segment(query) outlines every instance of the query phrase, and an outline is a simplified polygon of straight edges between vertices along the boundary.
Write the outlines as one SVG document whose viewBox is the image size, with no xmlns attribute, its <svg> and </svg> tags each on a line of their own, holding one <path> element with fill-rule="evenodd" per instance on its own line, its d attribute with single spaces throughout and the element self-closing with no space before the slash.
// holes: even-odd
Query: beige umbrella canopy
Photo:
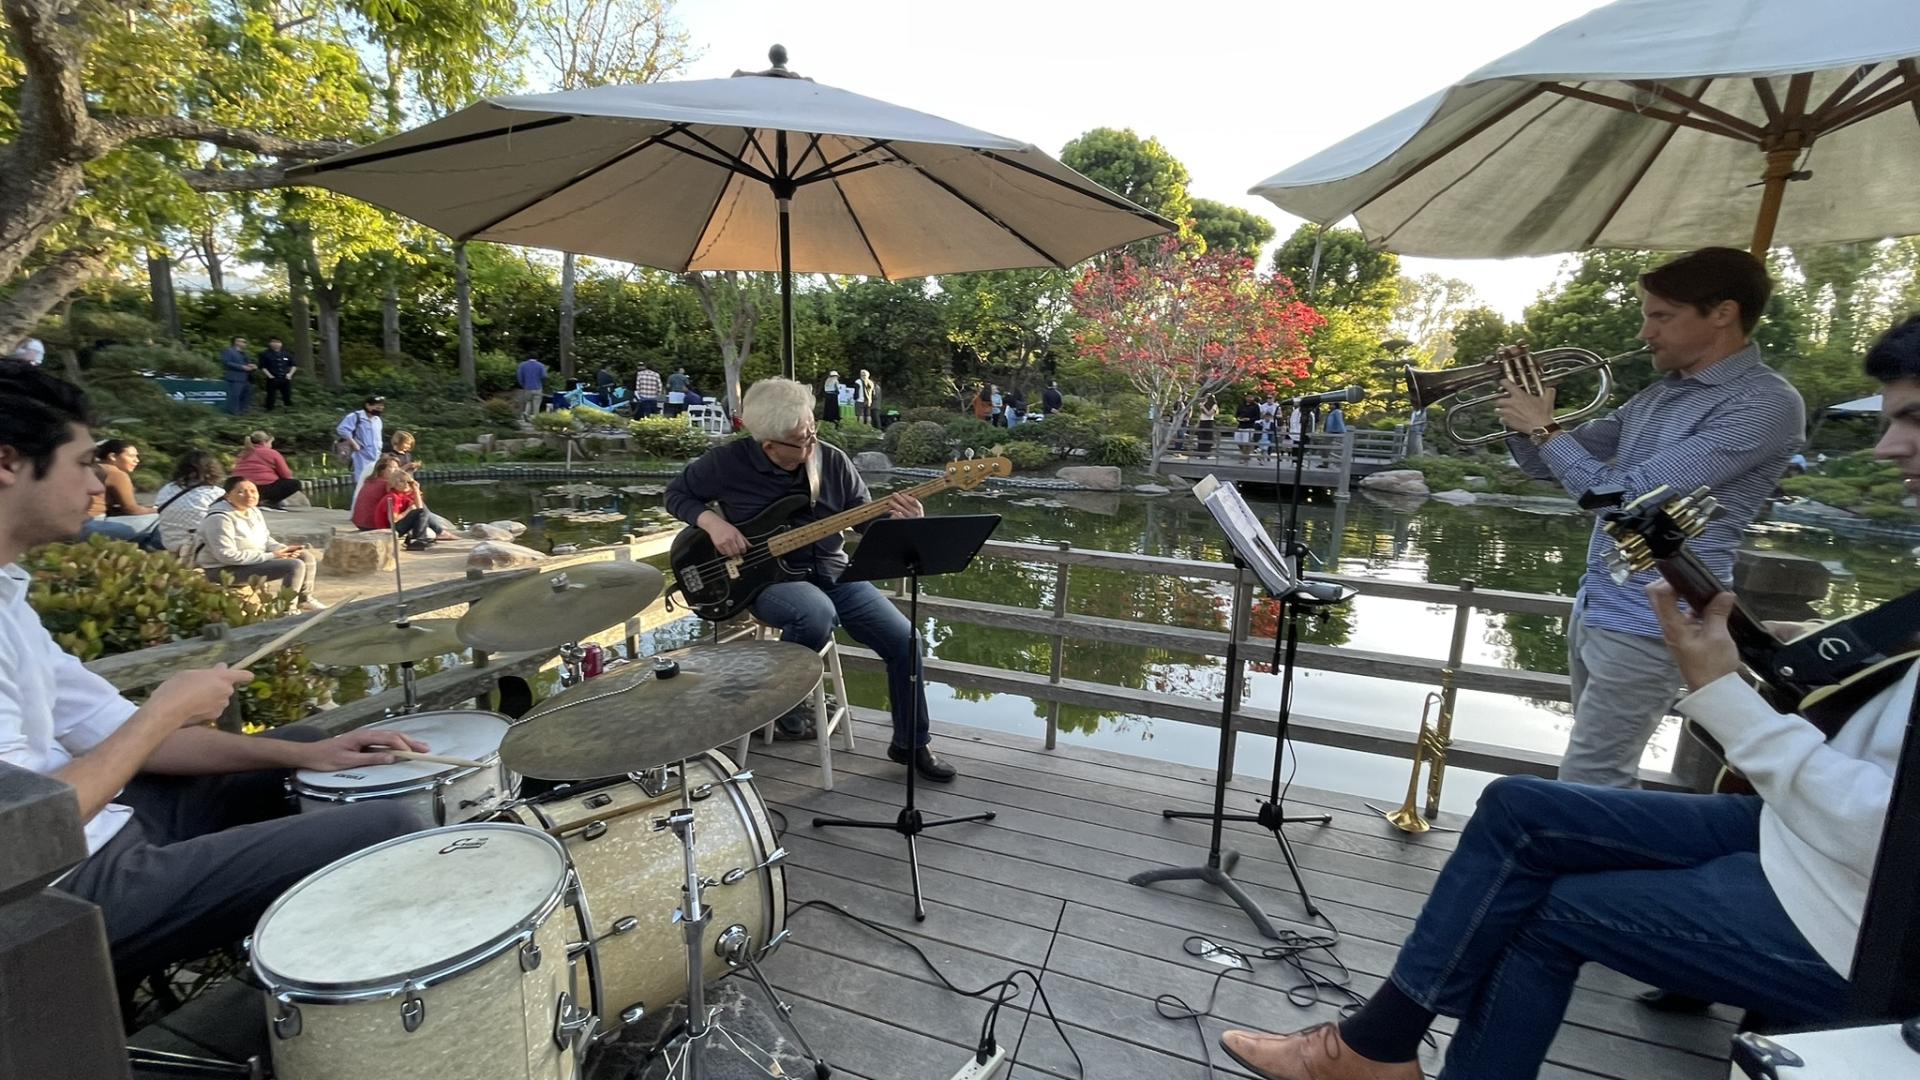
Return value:
<svg viewBox="0 0 1920 1080">
<path fill-rule="evenodd" d="M 772 70 L 730 78 L 605 87 L 549 94 L 492 98 L 401 135 L 294 170 L 296 178 L 383 206 L 454 237 L 553 248 L 680 271 L 721 269 L 782 272 L 785 371 L 792 375 L 791 276 L 796 271 L 906 278 L 940 273 L 1026 267 L 1067 267 L 1112 247 L 1174 230 L 1175 225 L 1086 179 L 1031 145 L 793 76 L 776 45 Z"/>
<path fill-rule="evenodd" d="M 1597 247 L 1674 249 L 1750 241 L 1757 255 L 1776 242 L 1807 245 L 1920 234 L 1920 6 L 1908 0 L 1619 0 L 1560 27 L 1441 92 L 1256 185 L 1252 190 L 1292 213 L 1326 225 L 1354 215 L 1368 238 L 1401 254 L 1443 257 L 1496 257 L 1549 254 Z"/>
</svg>

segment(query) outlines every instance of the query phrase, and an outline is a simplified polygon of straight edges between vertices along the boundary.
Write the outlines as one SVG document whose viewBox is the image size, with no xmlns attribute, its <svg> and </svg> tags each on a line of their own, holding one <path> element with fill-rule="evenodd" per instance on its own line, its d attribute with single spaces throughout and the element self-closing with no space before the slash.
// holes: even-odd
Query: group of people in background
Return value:
<svg viewBox="0 0 1920 1080">
<path fill-rule="evenodd" d="M 963 409 L 969 408 L 976 419 L 997 427 L 1016 428 L 1030 416 L 1026 394 L 1019 386 L 1011 385 L 1004 390 L 998 384 L 981 382 Z M 1042 391 L 1040 417 L 1054 414 L 1062 410 L 1064 398 L 1056 380 L 1049 380 L 1048 386 Z"/>
<path fill-rule="evenodd" d="M 843 381 L 837 370 L 830 370 L 823 383 L 822 419 L 837 426 L 842 422 L 844 411 L 850 409 L 856 421 L 879 427 L 877 405 L 880 387 L 867 369 L 861 369 L 856 378 Z"/>
<path fill-rule="evenodd" d="M 252 400 L 254 372 L 262 372 L 265 382 L 265 408 L 271 412 L 277 399 L 286 406 L 292 406 L 292 380 L 298 369 L 297 359 L 283 345 L 282 339 L 275 337 L 269 339 L 266 347 L 256 355 L 250 354 L 248 338 L 235 336 L 219 356 L 227 391 L 226 408 L 230 414 L 239 415 L 248 411 Z"/>
<path fill-rule="evenodd" d="M 1283 404 L 1276 394 L 1268 393 L 1262 401 L 1252 394 L 1243 398 L 1234 411 L 1233 441 L 1242 459 L 1265 459 L 1296 446 L 1303 437 L 1319 431 L 1329 434 L 1341 434 L 1347 430 L 1344 413 L 1339 404 L 1332 405 L 1324 416 Z M 1185 446 L 1190 435 L 1192 451 L 1207 456 L 1215 452 L 1220 406 L 1215 395 L 1206 394 L 1195 403 L 1189 428 L 1175 444 Z"/>
</svg>

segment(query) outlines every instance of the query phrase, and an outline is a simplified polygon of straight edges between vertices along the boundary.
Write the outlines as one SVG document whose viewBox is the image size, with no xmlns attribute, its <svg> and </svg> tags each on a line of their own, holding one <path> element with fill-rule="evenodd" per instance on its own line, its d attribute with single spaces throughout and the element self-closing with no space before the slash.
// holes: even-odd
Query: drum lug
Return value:
<svg viewBox="0 0 1920 1080">
<path fill-rule="evenodd" d="M 634 1004 L 623 1010 L 620 1014 L 623 1025 L 631 1025 L 639 1022 L 647 1014 L 643 1004 Z"/>
<path fill-rule="evenodd" d="M 639 924 L 638 918 L 630 915 L 617 919 L 609 932 L 605 937 L 609 937 L 627 934 L 637 929 Z"/>
<path fill-rule="evenodd" d="M 576 1049 L 593 1038 L 593 1029 L 599 1021 L 589 1010 L 574 1005 L 572 997 L 567 991 L 561 991 L 556 1004 L 555 1021 L 552 1037 L 555 1044 L 561 1050 Z"/>
<path fill-rule="evenodd" d="M 713 786 L 710 782 L 693 788 L 688 795 L 689 801 L 696 802 L 704 800 L 710 797 L 713 792 Z"/>
<path fill-rule="evenodd" d="M 790 930 L 783 929 L 772 938 L 771 938 L 762 954 L 763 957 L 771 955 L 790 936 Z"/>
<path fill-rule="evenodd" d="M 731 967 L 739 967 L 746 961 L 752 941 L 751 935 L 744 924 L 737 923 L 728 927 L 716 938 L 714 952 Z"/>
<path fill-rule="evenodd" d="M 605 821 L 596 820 L 590 823 L 581 831 L 580 836 L 583 842 L 590 842 L 599 838 L 607 833 L 608 827 Z"/>
<path fill-rule="evenodd" d="M 299 1035 L 302 1029 L 302 1017 L 298 1007 L 283 999 L 275 999 L 280 1009 L 270 1022 L 275 1036 L 283 1040 L 291 1039 Z"/>
<path fill-rule="evenodd" d="M 404 1030 L 409 1033 L 416 1031 L 424 1022 L 426 1014 L 426 1003 L 415 994 L 410 992 L 401 1009 L 401 1019 Z"/>
<path fill-rule="evenodd" d="M 725 782 L 735 784 L 751 784 L 754 779 L 754 773 L 750 770 L 741 770 L 728 777 Z"/>
<path fill-rule="evenodd" d="M 498 796 L 498 792 L 493 788 L 489 788 L 474 799 L 462 800 L 458 805 L 461 810 L 465 810 L 488 807 L 494 803 Z"/>
<path fill-rule="evenodd" d="M 523 972 L 531 972 L 539 968 L 542 960 L 542 950 L 536 942 L 528 941 L 519 951 L 520 966 Z"/>
<path fill-rule="evenodd" d="M 743 867 L 734 867 L 726 872 L 720 880 L 720 884 L 730 886 L 736 884 L 747 877 L 749 871 Z"/>
<path fill-rule="evenodd" d="M 754 867 L 753 871 L 763 871 L 779 865 L 785 862 L 789 856 L 789 852 L 783 847 L 779 847 L 769 854 L 765 860 Z"/>
</svg>

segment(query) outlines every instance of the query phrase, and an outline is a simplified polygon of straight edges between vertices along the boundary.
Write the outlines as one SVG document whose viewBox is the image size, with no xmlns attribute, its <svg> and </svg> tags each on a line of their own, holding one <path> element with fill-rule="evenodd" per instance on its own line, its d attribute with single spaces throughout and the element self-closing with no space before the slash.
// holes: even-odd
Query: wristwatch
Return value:
<svg viewBox="0 0 1920 1080">
<path fill-rule="evenodd" d="M 1532 443 L 1537 447 L 1543 445 L 1564 429 L 1556 422 L 1549 421 L 1546 425 L 1533 428 L 1527 434 Z"/>
</svg>

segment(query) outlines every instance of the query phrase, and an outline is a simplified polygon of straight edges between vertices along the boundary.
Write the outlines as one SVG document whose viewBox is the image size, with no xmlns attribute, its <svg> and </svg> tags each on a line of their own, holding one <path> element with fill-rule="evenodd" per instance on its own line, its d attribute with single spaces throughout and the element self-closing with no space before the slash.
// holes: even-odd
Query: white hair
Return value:
<svg viewBox="0 0 1920 1080">
<path fill-rule="evenodd" d="M 784 440 L 811 419 L 814 409 L 814 398 L 811 388 L 799 382 L 783 378 L 767 378 L 754 383 L 748 390 L 742 404 L 742 419 L 747 430 L 757 440 Z"/>
</svg>

